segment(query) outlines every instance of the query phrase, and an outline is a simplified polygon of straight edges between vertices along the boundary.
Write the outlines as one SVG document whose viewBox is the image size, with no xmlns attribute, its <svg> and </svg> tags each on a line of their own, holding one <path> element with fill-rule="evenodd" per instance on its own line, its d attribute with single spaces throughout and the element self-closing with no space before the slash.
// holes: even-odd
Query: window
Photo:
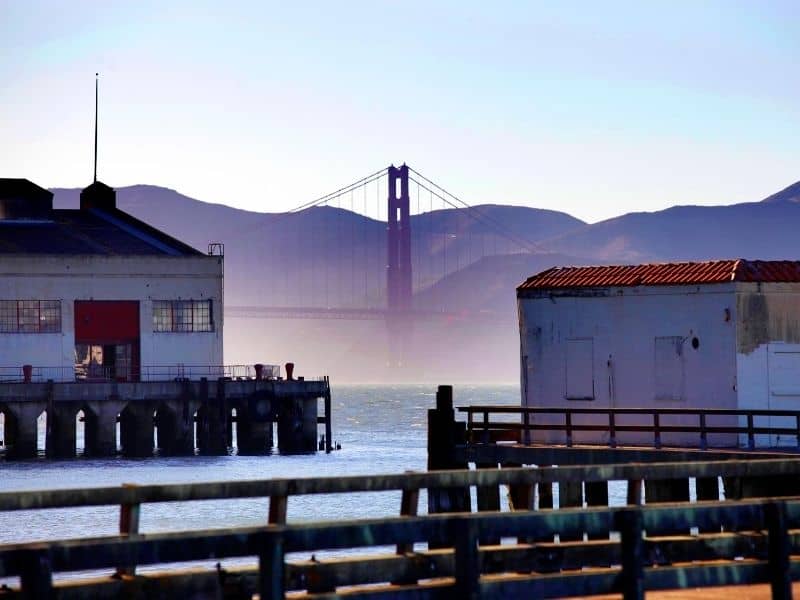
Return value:
<svg viewBox="0 0 800 600">
<path fill-rule="evenodd" d="M 594 400 L 593 369 L 593 338 L 567 339 L 566 356 L 566 399 L 571 400 Z"/>
<path fill-rule="evenodd" d="M 682 400 L 684 387 L 684 371 L 683 348 L 684 338 L 680 336 L 655 337 L 654 358 L 655 396 L 656 400 Z"/>
<path fill-rule="evenodd" d="M 154 300 L 153 305 L 153 332 L 208 332 L 213 331 L 213 325 L 211 305 L 211 300 Z"/>
<path fill-rule="evenodd" d="M 0 333 L 57 333 L 61 331 L 61 300 L 0 300 Z"/>
</svg>

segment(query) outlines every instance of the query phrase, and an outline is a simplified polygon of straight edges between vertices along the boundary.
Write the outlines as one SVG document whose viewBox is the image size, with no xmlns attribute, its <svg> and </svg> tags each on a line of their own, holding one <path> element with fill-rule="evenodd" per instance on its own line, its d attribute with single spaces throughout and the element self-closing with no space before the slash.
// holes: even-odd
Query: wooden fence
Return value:
<svg viewBox="0 0 800 600">
<path fill-rule="evenodd" d="M 622 592 L 625 598 L 641 598 L 645 589 L 666 589 L 757 582 L 769 583 L 775 598 L 791 597 L 791 581 L 800 579 L 800 562 L 791 559 L 800 552 L 800 499 L 766 499 L 642 505 L 642 482 L 692 478 L 759 481 L 796 480 L 800 477 L 799 459 L 629 464 L 586 467 L 482 469 L 392 475 L 96 488 L 1 493 L 0 511 L 108 505 L 120 505 L 120 535 L 108 537 L 0 545 L 0 577 L 20 577 L 20 589 L 0 590 L 0 596 L 36 598 L 167 597 L 213 597 L 250 598 L 256 591 L 263 599 L 283 598 L 287 591 L 303 591 L 309 598 L 329 598 L 348 585 L 347 594 L 359 598 L 501 598 L 517 596 L 548 597 Z M 514 511 L 417 515 L 420 492 L 458 488 L 498 494 L 500 486 L 508 486 L 512 497 L 532 498 L 552 485 L 569 486 L 609 481 L 627 481 L 629 506 L 531 510 L 533 503 Z M 139 510 L 143 503 L 269 497 L 269 511 L 263 526 L 230 529 L 143 534 L 138 531 Z M 399 517 L 333 522 L 287 523 L 287 499 L 295 495 L 401 491 Z M 236 557 L 258 557 L 258 568 L 168 571 L 159 575 L 135 575 L 136 566 Z M 372 547 L 373 553 L 326 560 L 286 561 L 287 553 Z M 53 582 L 53 573 L 113 569 L 115 575 Z M 377 553 L 376 546 L 393 546 L 394 554 Z"/>
</svg>

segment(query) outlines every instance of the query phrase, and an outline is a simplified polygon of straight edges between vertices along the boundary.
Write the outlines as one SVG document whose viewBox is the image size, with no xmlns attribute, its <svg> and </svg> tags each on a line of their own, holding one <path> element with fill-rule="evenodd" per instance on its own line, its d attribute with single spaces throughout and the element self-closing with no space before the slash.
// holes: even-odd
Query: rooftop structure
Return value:
<svg viewBox="0 0 800 600">
<path fill-rule="evenodd" d="M 25 179 L 0 179 L 0 379 L 30 378 L 32 372 L 56 381 L 107 379 L 129 381 L 144 378 L 144 373 L 162 371 L 166 369 L 146 369 L 142 366 L 186 365 L 180 372 L 187 377 L 214 374 L 209 367 L 223 364 L 222 343 L 223 312 L 222 257 L 207 255 L 118 209 L 114 189 L 97 180 L 81 192 L 79 209 L 53 209 L 53 193 Z"/>
</svg>

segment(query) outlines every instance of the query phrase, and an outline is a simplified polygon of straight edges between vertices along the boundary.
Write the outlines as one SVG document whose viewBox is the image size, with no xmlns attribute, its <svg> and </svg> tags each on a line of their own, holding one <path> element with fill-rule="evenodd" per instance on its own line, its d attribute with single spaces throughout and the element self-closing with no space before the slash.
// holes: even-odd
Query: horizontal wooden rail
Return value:
<svg viewBox="0 0 800 600">
<path fill-rule="evenodd" d="M 748 448 L 755 449 L 757 435 L 791 436 L 795 438 L 796 446 L 800 448 L 800 410 L 683 409 L 671 408 L 656 409 L 636 408 L 596 408 L 522 407 L 497 405 L 493 406 L 468 406 L 458 407 L 459 411 L 467 414 L 467 434 L 469 443 L 493 443 L 499 441 L 528 441 L 531 433 L 538 431 L 561 432 L 565 434 L 565 443 L 568 447 L 574 445 L 573 433 L 586 432 L 606 433 L 608 437 L 606 444 L 614 448 L 619 440 L 618 433 L 645 433 L 653 435 L 653 447 L 661 448 L 664 434 L 699 434 L 697 448 L 708 449 L 710 435 L 731 434 L 746 436 Z M 708 424 L 709 418 L 735 417 L 746 421 L 746 425 Z M 793 426 L 756 424 L 757 418 L 794 419 Z M 650 417 L 651 423 L 640 424 L 620 423 L 620 417 L 634 416 Z M 697 425 L 663 423 L 671 417 L 697 418 Z M 576 422 L 576 417 L 591 416 L 603 417 L 604 423 Z M 520 422 L 493 420 L 489 416 L 520 415 Z M 561 423 L 536 422 L 536 417 L 545 415 L 559 418 Z"/>
<path fill-rule="evenodd" d="M 639 464 L 586 465 L 556 467 L 458 470 L 380 475 L 258 480 L 249 481 L 82 488 L 0 492 L 0 511 L 111 505 L 132 505 L 152 503 L 263 497 L 284 498 L 301 495 L 376 492 L 481 486 L 514 485 L 584 481 L 660 480 L 695 477 L 800 477 L 800 457 L 781 459 L 686 462 L 671 462 Z"/>
</svg>

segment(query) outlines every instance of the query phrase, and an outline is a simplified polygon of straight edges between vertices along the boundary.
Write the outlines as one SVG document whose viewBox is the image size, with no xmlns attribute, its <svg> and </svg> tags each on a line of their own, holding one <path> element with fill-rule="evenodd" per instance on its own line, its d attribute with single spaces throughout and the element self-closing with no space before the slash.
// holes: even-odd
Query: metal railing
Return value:
<svg viewBox="0 0 800 600">
<path fill-rule="evenodd" d="M 87 383 L 117 381 L 162 381 L 212 379 L 224 378 L 233 380 L 244 379 L 254 379 L 256 375 L 256 365 L 198 365 L 173 364 L 169 365 L 145 365 L 137 367 L 128 366 L 124 369 L 120 367 L 97 365 L 53 366 L 31 366 L 29 382 L 40 383 L 49 381 L 62 382 L 83 382 Z M 27 379 L 24 367 L 5 367 L 0 367 L 0 383 L 25 383 Z M 279 379 L 281 375 L 281 365 L 262 364 L 261 369 L 261 377 L 265 379 Z"/>
<path fill-rule="evenodd" d="M 789 436 L 795 439 L 796 446 L 800 448 L 800 410 L 765 410 L 666 408 L 662 409 L 644 408 L 572 408 L 550 407 L 521 407 L 501 406 L 472 406 L 458 407 L 459 411 L 467 414 L 467 438 L 470 443 L 493 443 L 499 441 L 513 441 L 529 443 L 533 432 L 563 432 L 565 446 L 572 447 L 576 432 L 595 432 L 608 435 L 606 443 L 611 448 L 618 446 L 620 433 L 643 433 L 652 435 L 652 447 L 662 448 L 664 434 L 698 434 L 697 447 L 703 450 L 709 448 L 709 436 L 720 434 L 736 434 L 745 439 L 748 448 L 755 449 L 757 435 L 778 436 Z M 649 417 L 649 423 L 622 423 L 620 417 L 633 415 Z M 519 415 L 520 422 L 499 421 L 490 417 L 501 415 Z M 766 419 L 778 419 L 791 421 L 792 426 L 757 423 Z M 696 425 L 667 423 L 670 417 L 684 419 L 696 419 Z M 710 422 L 721 417 L 734 417 L 737 424 L 714 424 Z M 603 422 L 581 423 L 575 417 L 590 416 L 600 417 Z M 557 417 L 561 422 L 537 422 L 536 416 Z"/>
</svg>

